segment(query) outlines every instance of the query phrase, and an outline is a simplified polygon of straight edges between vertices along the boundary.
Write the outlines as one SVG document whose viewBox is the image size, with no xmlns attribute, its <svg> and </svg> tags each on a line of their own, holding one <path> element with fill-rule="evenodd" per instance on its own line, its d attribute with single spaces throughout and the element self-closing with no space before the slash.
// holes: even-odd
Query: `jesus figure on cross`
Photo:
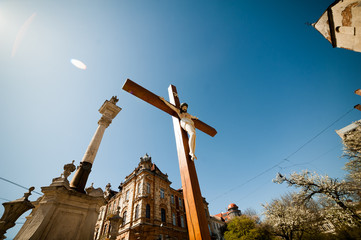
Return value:
<svg viewBox="0 0 361 240">
<path fill-rule="evenodd" d="M 196 135 L 194 123 L 192 119 L 198 119 L 197 117 L 193 116 L 187 112 L 188 107 L 188 103 L 183 103 L 180 105 L 180 109 L 179 109 L 172 104 L 171 104 L 162 97 L 159 97 L 162 101 L 174 111 L 177 113 L 180 119 L 180 124 L 183 130 L 184 129 L 189 135 L 189 143 L 188 141 L 190 151 L 189 155 L 190 155 L 192 160 L 197 159 L 195 155 L 195 150 L 196 142 L 195 144 L 196 136 Z"/>
</svg>

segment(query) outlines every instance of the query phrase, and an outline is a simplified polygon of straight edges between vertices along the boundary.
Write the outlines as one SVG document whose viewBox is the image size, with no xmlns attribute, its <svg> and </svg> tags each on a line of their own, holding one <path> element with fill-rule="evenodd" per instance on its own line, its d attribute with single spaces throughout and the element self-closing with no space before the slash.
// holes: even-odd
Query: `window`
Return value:
<svg viewBox="0 0 361 240">
<path fill-rule="evenodd" d="M 103 216 L 104 210 L 102 207 L 98 216 L 98 220 L 100 220 Z"/>
<path fill-rule="evenodd" d="M 183 199 L 179 198 L 179 206 L 182 207 L 182 200 Z"/>
<path fill-rule="evenodd" d="M 176 226 L 176 217 L 175 213 L 172 213 L 172 221 L 174 226 Z"/>
<path fill-rule="evenodd" d="M 161 211 L 161 220 L 162 222 L 166 222 L 166 213 L 165 209 L 162 208 Z"/>
<path fill-rule="evenodd" d="M 148 203 L 146 206 L 146 218 L 149 219 L 150 219 L 150 206 Z"/>
<path fill-rule="evenodd" d="M 118 209 L 118 204 L 115 200 L 114 203 L 113 208 L 113 212 L 116 212 Z"/>
<path fill-rule="evenodd" d="M 151 186 L 149 182 L 148 184 L 147 182 L 146 187 L 147 194 L 150 194 L 151 190 Z"/>
<path fill-rule="evenodd" d="M 160 198 L 163 199 L 164 199 L 164 189 L 160 189 Z"/>
<path fill-rule="evenodd" d="M 141 190 L 142 186 L 140 182 L 138 185 L 138 195 L 141 195 L 142 191 L 142 188 Z"/>
<path fill-rule="evenodd" d="M 108 226 L 107 223 L 104 228 L 104 230 L 103 234 L 106 234 Z"/>
<path fill-rule="evenodd" d="M 126 210 L 123 214 L 123 225 L 126 223 L 127 219 L 127 212 Z"/>
<path fill-rule="evenodd" d="M 126 193 L 125 200 L 129 200 L 129 189 Z"/>
<path fill-rule="evenodd" d="M 174 195 L 171 195 L 171 203 L 174 204 L 175 203 L 174 199 Z"/>
<path fill-rule="evenodd" d="M 179 217 L 181 218 L 181 227 L 184 228 L 185 227 L 184 218 L 183 216 Z"/>
<path fill-rule="evenodd" d="M 138 219 L 139 217 L 139 205 L 136 205 L 135 212 L 135 219 Z"/>
</svg>

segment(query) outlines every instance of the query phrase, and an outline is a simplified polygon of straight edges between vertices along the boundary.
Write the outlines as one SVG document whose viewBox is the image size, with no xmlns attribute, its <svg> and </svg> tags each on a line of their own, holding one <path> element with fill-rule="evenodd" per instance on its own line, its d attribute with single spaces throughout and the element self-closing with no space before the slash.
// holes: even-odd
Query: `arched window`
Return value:
<svg viewBox="0 0 361 240">
<path fill-rule="evenodd" d="M 161 220 L 162 222 L 166 222 L 166 212 L 164 208 L 161 208 Z"/>
<path fill-rule="evenodd" d="M 135 212 L 135 219 L 138 219 L 139 217 L 139 205 L 136 205 Z"/>
<path fill-rule="evenodd" d="M 146 206 L 146 218 L 150 219 L 150 206 L 148 203 Z"/>
<path fill-rule="evenodd" d="M 123 214 L 123 224 L 125 224 L 127 220 L 127 212 L 126 210 Z"/>
</svg>

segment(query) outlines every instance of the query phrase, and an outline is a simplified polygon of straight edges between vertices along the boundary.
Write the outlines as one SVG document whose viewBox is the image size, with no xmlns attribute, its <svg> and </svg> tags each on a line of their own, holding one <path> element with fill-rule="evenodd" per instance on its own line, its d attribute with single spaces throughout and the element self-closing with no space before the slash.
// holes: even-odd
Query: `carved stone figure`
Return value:
<svg viewBox="0 0 361 240">
<path fill-rule="evenodd" d="M 75 171 L 76 168 L 74 164 L 75 160 L 73 160 L 72 163 L 64 165 L 64 171 L 62 175 L 66 180 L 67 178 L 71 173 Z"/>
<path fill-rule="evenodd" d="M 116 97 L 118 96 L 112 96 L 112 99 L 111 97 L 110 102 L 115 104 L 120 100 Z"/>
<path fill-rule="evenodd" d="M 104 194 L 104 198 L 107 200 L 109 200 L 111 196 L 111 185 L 112 184 L 108 183 L 105 188 Z"/>
</svg>

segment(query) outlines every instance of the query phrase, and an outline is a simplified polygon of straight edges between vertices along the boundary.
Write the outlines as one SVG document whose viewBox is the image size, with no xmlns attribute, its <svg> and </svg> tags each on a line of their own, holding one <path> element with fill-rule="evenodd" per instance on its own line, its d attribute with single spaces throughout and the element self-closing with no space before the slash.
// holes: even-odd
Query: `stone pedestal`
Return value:
<svg viewBox="0 0 361 240">
<path fill-rule="evenodd" d="M 53 184 L 47 187 L 42 187 L 43 196 L 38 200 L 36 205 L 32 212 L 27 218 L 27 220 L 14 239 L 23 240 L 23 239 L 36 240 L 62 240 L 66 239 L 77 240 L 82 240 L 93 239 L 94 235 L 94 228 L 99 212 L 100 206 L 104 205 L 106 202 L 103 196 L 90 196 L 86 194 L 80 193 L 69 188 L 65 182 L 63 185 L 56 181 Z"/>
</svg>

